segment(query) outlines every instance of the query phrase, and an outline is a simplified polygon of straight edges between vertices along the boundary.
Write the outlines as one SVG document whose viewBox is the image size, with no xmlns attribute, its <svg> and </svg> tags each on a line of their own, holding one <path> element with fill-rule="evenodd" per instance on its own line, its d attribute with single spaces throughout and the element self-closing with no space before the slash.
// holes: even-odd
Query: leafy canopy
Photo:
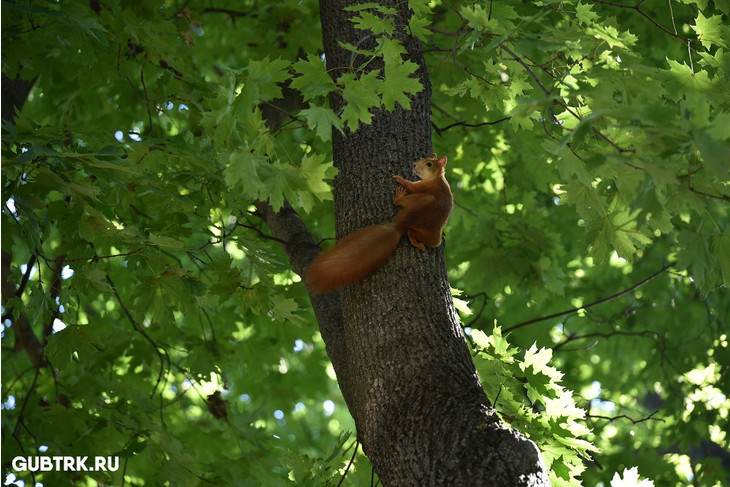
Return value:
<svg viewBox="0 0 730 487">
<path fill-rule="evenodd" d="M 318 236 L 331 235 L 331 132 L 368 125 L 374 111 L 409 107 L 409 96 L 422 90 L 393 21 L 394 10 L 374 3 L 349 6 L 353 24 L 376 47 L 342 44 L 358 60 L 383 59 L 382 71 L 365 73 L 361 64 L 341 72 L 328 72 L 323 58 L 316 1 L 111 2 L 3 2 L 2 28 L 4 85 L 16 77 L 35 83 L 15 124 L 3 122 L 2 223 L 3 274 L 13 286 L 3 286 L 2 448 L 5 479 L 67 486 L 69 473 L 14 473 L 7 464 L 16 455 L 119 455 L 124 472 L 92 472 L 75 482 L 139 485 L 331 485 L 338 482 L 353 451 L 352 424 L 338 390 L 302 286 L 252 209 L 258 199 L 278 208 L 290 201 Z M 619 3 L 578 1 L 432 2 L 413 0 L 406 35 L 421 39 L 431 82 L 435 152 L 447 154 L 457 205 L 446 232 L 451 285 L 464 291 L 458 303 L 487 395 L 503 418 L 539 444 L 555 484 L 625 485 L 642 477 L 645 485 L 720 485 L 728 476 L 727 389 L 730 258 L 729 219 L 730 87 L 728 83 L 729 3 L 704 1 Z M 371 470 L 361 455 L 344 482 L 367 486 Z M 330 110 L 326 97 L 335 92 L 346 102 L 340 114 Z M 44 349 L 41 359 L 27 330 Z"/>
</svg>

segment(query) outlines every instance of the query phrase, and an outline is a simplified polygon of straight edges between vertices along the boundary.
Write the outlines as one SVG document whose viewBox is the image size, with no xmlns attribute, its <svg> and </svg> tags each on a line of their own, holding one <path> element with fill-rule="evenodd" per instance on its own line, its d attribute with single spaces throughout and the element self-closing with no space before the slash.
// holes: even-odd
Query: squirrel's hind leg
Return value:
<svg viewBox="0 0 730 487">
<path fill-rule="evenodd" d="M 419 240 L 419 236 L 417 231 L 410 228 L 407 232 L 408 237 L 412 245 L 420 250 L 425 250 L 425 246 L 424 243 Z"/>
</svg>

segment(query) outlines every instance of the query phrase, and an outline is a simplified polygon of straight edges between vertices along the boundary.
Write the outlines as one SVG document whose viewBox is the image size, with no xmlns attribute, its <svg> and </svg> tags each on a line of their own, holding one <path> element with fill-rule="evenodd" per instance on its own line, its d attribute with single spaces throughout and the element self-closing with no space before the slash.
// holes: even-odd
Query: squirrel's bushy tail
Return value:
<svg viewBox="0 0 730 487">
<path fill-rule="evenodd" d="M 384 224 L 369 226 L 356 231 L 339 241 L 332 247 L 323 252 L 310 264 L 305 273 L 305 281 L 314 292 L 320 294 L 332 291 L 359 280 L 373 272 L 384 263 L 387 258 L 394 252 L 404 231 L 396 221 Z"/>
</svg>

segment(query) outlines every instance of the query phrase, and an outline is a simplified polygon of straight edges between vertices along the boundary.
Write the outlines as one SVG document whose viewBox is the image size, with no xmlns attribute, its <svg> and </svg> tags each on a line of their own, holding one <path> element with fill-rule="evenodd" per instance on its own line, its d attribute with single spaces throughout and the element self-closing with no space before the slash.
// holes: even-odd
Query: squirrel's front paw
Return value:
<svg viewBox="0 0 730 487">
<path fill-rule="evenodd" d="M 407 195 L 407 191 L 405 188 L 401 187 L 397 187 L 394 201 L 399 201 L 399 200 Z"/>
</svg>

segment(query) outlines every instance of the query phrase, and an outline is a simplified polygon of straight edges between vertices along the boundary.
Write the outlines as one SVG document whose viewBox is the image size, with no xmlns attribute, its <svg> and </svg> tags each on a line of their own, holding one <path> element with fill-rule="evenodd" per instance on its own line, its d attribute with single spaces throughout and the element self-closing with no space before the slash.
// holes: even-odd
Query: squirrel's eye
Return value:
<svg viewBox="0 0 730 487">
<path fill-rule="evenodd" d="M 429 161 L 427 164 L 428 167 L 431 167 L 432 165 L 431 161 L 430 163 Z"/>
</svg>

